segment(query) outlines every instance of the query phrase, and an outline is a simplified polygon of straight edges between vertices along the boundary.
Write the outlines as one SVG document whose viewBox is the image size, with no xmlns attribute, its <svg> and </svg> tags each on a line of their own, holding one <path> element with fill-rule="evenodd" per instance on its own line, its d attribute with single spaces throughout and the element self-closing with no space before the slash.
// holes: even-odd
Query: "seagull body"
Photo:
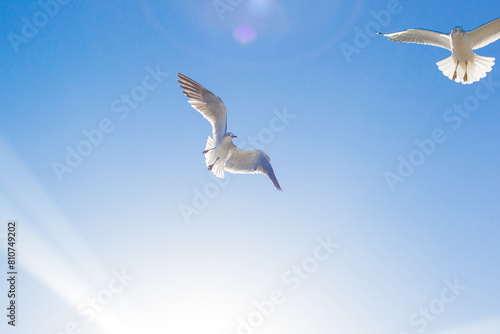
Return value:
<svg viewBox="0 0 500 334">
<path fill-rule="evenodd" d="M 246 174 L 251 174 L 260 173 L 268 176 L 278 190 L 282 190 L 278 182 L 270 163 L 270 158 L 261 150 L 241 150 L 233 144 L 232 140 L 237 137 L 232 133 L 227 131 L 227 110 L 221 99 L 205 88 L 193 80 L 179 73 L 178 74 L 179 82 L 185 96 L 191 100 L 187 101 L 210 122 L 212 126 L 212 138 L 209 135 L 204 152 L 206 163 L 208 170 L 212 171 L 218 178 L 224 178 L 224 171 L 233 173 Z"/>
<path fill-rule="evenodd" d="M 424 44 L 440 47 L 452 51 L 452 56 L 436 63 L 445 76 L 449 77 L 451 80 L 465 84 L 469 84 L 477 81 L 486 76 L 486 73 L 491 71 L 495 58 L 491 57 L 487 57 L 476 55 L 473 51 L 494 42 L 500 38 L 500 18 L 470 31 L 464 31 L 462 27 L 455 27 L 449 35 L 433 31 L 421 29 L 410 29 L 405 31 L 387 34 L 380 34 L 385 36 L 394 41 L 400 42 Z"/>
</svg>

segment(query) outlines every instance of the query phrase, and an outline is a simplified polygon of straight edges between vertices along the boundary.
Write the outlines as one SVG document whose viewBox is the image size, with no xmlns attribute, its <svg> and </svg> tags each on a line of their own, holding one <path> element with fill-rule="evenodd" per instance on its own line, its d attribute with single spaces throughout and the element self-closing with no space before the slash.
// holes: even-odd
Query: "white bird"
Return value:
<svg viewBox="0 0 500 334">
<path fill-rule="evenodd" d="M 221 99 L 205 88 L 193 80 L 177 72 L 178 80 L 183 91 L 184 95 L 190 99 L 188 102 L 210 122 L 212 126 L 213 139 L 209 135 L 204 152 L 207 168 L 220 178 L 224 178 L 224 171 L 242 174 L 251 174 L 260 173 L 268 176 L 278 190 L 282 191 L 274 172 L 270 162 L 270 158 L 261 150 L 241 150 L 232 143 L 233 138 L 238 138 L 233 134 L 227 131 L 227 111 L 225 106 Z"/>
<path fill-rule="evenodd" d="M 453 52 L 451 56 L 437 63 L 439 68 L 443 74 L 452 80 L 466 84 L 475 82 L 486 76 L 487 72 L 491 71 L 495 58 L 476 55 L 473 51 L 494 42 L 500 38 L 500 18 L 481 26 L 471 31 L 464 31 L 462 27 L 455 27 L 449 35 L 434 31 L 419 29 L 411 29 L 400 32 L 385 34 L 377 33 L 388 37 L 391 41 L 424 44 L 431 45 L 447 49 Z"/>
</svg>

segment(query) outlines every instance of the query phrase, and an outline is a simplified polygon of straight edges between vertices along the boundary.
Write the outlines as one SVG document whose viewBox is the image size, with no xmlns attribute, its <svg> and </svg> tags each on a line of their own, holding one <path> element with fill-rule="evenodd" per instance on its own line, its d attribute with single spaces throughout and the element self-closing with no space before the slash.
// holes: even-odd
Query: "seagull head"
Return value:
<svg viewBox="0 0 500 334">
<path fill-rule="evenodd" d="M 237 136 L 230 132 L 227 132 L 225 135 L 225 137 L 227 137 L 231 138 L 231 141 L 233 138 L 237 138 Z"/>
<path fill-rule="evenodd" d="M 463 35 L 464 31 L 462 27 L 458 26 L 453 29 L 451 34 L 452 36 L 456 36 L 458 34 Z"/>
</svg>

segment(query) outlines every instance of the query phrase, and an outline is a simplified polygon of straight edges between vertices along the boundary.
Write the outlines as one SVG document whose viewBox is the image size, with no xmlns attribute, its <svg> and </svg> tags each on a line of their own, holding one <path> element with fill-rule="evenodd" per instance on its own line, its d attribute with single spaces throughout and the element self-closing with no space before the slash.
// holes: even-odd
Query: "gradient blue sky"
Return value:
<svg viewBox="0 0 500 334">
<path fill-rule="evenodd" d="M 499 1 L 323 1 L 319 2 L 267 0 L 219 1 L 162 1 L 141 0 L 124 2 L 71 1 L 46 7 L 52 16 L 41 14 L 42 6 L 35 1 L 3 1 L 0 8 L 0 96 L 3 102 L 0 118 L 0 246 L 4 255 L 7 220 L 18 219 L 19 276 L 18 327 L 11 329 L 2 313 L 1 333 L 182 333 L 382 333 L 496 334 L 500 325 L 500 227 L 500 131 L 500 64 L 478 83 L 464 86 L 447 79 L 434 64 L 450 55 L 448 51 L 434 47 L 395 43 L 371 33 L 363 39 L 358 32 L 378 26 L 384 33 L 419 27 L 445 32 L 460 24 L 467 31 L 500 17 Z M 228 109 L 228 129 L 239 137 L 234 144 L 249 148 L 253 137 L 269 156 L 284 192 L 278 192 L 263 175 L 232 175 L 220 184 L 207 171 L 201 152 L 211 131 L 209 123 L 188 104 L 176 81 L 176 71 L 189 76 L 222 98 Z M 273 292 L 281 291 L 284 299 L 255 326 L 244 330 L 240 322 L 258 314 L 257 304 L 269 299 Z M 392 188 L 386 180 L 387 173 L 398 173 L 402 159 L 425 159 Z M 322 261 L 313 258 L 321 244 L 317 238 L 341 245 Z M 68 149 L 89 152 L 58 176 L 53 167 L 67 165 Z M 428 144 L 437 128 L 440 140 L 428 155 L 419 153 L 416 141 Z M 500 59 L 499 41 L 476 53 Z M 13 34 L 23 37 L 23 26 L 35 19 L 41 27 L 36 32 L 25 27 L 23 42 L 13 43 Z M 461 104 L 472 110 L 467 118 L 457 118 L 452 110 Z M 0 305 L 8 305 L 6 280 L 0 280 Z M 306 278 L 291 271 L 304 264 L 311 271 Z M 95 145 L 88 146 L 84 132 L 93 134 Z M 213 3 L 236 3 L 218 11 Z M 452 294 L 447 285 L 455 283 L 462 287 Z M 276 113 L 291 115 L 283 122 Z M 347 57 L 345 47 L 357 48 Z M 435 310 L 426 318 L 422 314 L 427 309 Z M 140 101 L 125 101 L 131 94 Z M 98 300 L 93 312 L 89 303 Z"/>
</svg>

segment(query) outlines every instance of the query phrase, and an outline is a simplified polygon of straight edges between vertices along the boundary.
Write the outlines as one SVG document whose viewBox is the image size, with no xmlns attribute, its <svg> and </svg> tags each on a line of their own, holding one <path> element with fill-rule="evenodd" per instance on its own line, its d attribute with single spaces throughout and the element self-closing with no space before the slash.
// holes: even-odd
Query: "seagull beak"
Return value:
<svg viewBox="0 0 500 334">
<path fill-rule="evenodd" d="M 233 138 L 237 138 L 236 134 L 235 136 L 234 134 Z"/>
</svg>

